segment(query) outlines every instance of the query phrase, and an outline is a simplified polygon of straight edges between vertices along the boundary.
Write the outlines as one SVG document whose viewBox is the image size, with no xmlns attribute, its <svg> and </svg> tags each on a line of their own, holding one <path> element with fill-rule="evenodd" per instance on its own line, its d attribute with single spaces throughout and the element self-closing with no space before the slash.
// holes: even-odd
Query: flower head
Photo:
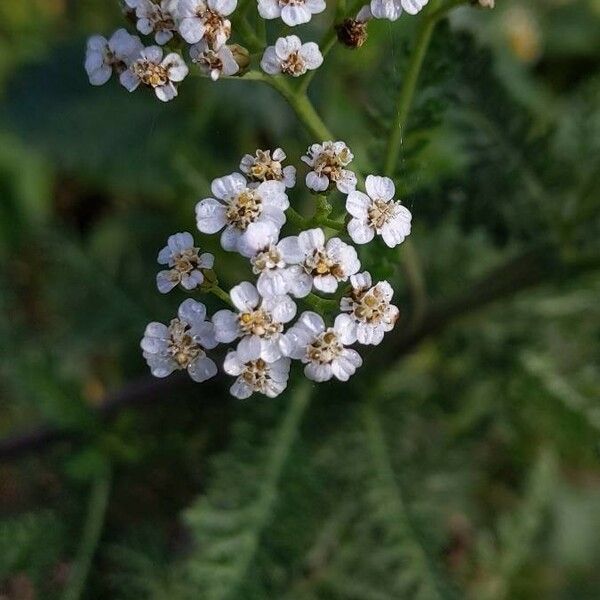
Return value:
<svg viewBox="0 0 600 600">
<path fill-rule="evenodd" d="M 237 349 L 237 353 L 240 359 L 245 362 L 261 359 L 267 362 L 272 362 L 284 356 L 282 345 L 284 325 L 293 319 L 296 313 L 296 305 L 288 296 L 284 296 L 262 299 L 254 285 L 248 282 L 243 282 L 233 287 L 230 292 L 231 299 L 238 312 L 225 309 L 213 314 L 213 321 L 215 328 L 215 337 L 219 342 L 229 343 L 240 337 Z"/>
<path fill-rule="evenodd" d="M 356 175 L 346 168 L 354 158 L 352 153 L 345 143 L 341 141 L 334 142 L 328 141 L 319 144 L 313 144 L 308 150 L 307 154 L 301 159 L 313 169 L 306 175 L 306 184 L 309 189 L 318 192 L 326 191 L 331 185 L 335 184 L 340 192 L 347 194 L 355 189 L 357 181 Z"/>
<path fill-rule="evenodd" d="M 168 326 L 157 322 L 150 323 L 146 328 L 141 344 L 144 356 L 154 376 L 162 378 L 167 376 L 176 370 L 186 369 L 193 381 L 202 382 L 214 376 L 217 372 L 217 367 L 213 360 L 207 357 L 206 350 L 214 348 L 217 344 L 214 334 L 214 328 L 211 322 L 205 320 L 206 314 L 206 309 L 204 305 L 192 299 L 187 299 L 180 305 L 177 318 L 173 319 Z"/>
<path fill-rule="evenodd" d="M 364 5 L 359 11 L 355 18 L 347 18 L 335 27 L 338 39 L 341 43 L 350 48 L 359 48 L 366 42 L 368 37 L 367 28 L 368 21 L 373 18 L 369 5 Z"/>
<path fill-rule="evenodd" d="M 254 156 L 247 154 L 242 158 L 240 165 L 240 169 L 251 182 L 280 181 L 284 183 L 286 188 L 292 188 L 295 184 L 296 168 L 290 165 L 283 167 L 282 162 L 286 159 L 286 155 L 281 148 L 276 148 L 274 151 L 257 149 Z"/>
<path fill-rule="evenodd" d="M 282 73 L 296 77 L 303 75 L 309 70 L 317 69 L 323 62 L 323 57 L 317 44 L 313 42 L 308 42 L 303 44 L 298 36 L 292 35 L 284 38 L 278 38 L 274 46 L 267 47 L 263 55 L 261 62 L 261 67 L 267 74 L 274 75 Z"/>
<path fill-rule="evenodd" d="M 406 236 L 410 235 L 412 215 L 409 210 L 398 201 L 394 200 L 395 188 L 393 181 L 389 178 L 370 175 L 366 178 L 366 188 L 367 194 L 355 190 L 348 195 L 346 203 L 346 209 L 353 217 L 348 224 L 348 231 L 353 241 L 358 244 L 364 244 L 370 242 L 376 234 L 381 235 L 387 246 L 394 247 L 403 242 Z"/>
<path fill-rule="evenodd" d="M 258 292 L 265 298 L 284 295 L 289 293 L 297 297 L 305 297 L 310 291 L 312 287 L 312 278 L 297 264 L 304 259 L 304 254 L 300 248 L 298 236 L 290 236 L 278 241 L 279 232 L 272 223 L 252 223 L 248 227 L 246 232 L 240 241 L 239 250 L 242 255 L 250 259 L 253 273 L 258 275 L 257 286 Z"/>
<path fill-rule="evenodd" d="M 213 81 L 218 80 L 221 75 L 230 76 L 235 74 L 239 71 L 239 67 L 230 48 L 226 45 L 222 45 L 218 50 L 213 50 L 209 45 L 204 39 L 190 48 L 190 56 L 193 63 L 197 64 L 202 72 L 210 76 Z"/>
<path fill-rule="evenodd" d="M 119 29 L 108 40 L 102 36 L 96 35 L 89 38 L 87 44 L 85 63 L 85 68 L 91 84 L 97 86 L 105 84 L 110 78 L 114 71 L 119 74 L 123 72 L 140 53 L 144 49 L 139 37 L 130 35 L 125 29 Z"/>
<path fill-rule="evenodd" d="M 121 83 L 128 91 L 133 92 L 142 84 L 154 89 L 156 96 L 162 101 L 167 102 L 178 95 L 176 84 L 182 81 L 188 75 L 188 68 L 180 55 L 176 53 L 169 53 L 163 60 L 163 50 L 157 46 L 152 46 L 143 50 L 137 59 L 131 63 L 128 69 L 121 74 L 120 79 Z"/>
<path fill-rule="evenodd" d="M 370 7 L 372 15 L 376 18 L 381 19 L 386 19 L 391 21 L 395 21 L 399 18 L 403 10 L 412 15 L 417 14 L 427 4 L 429 0 L 371 0 Z"/>
<path fill-rule="evenodd" d="M 238 377 L 230 389 L 231 394 L 240 399 L 246 399 L 256 392 L 263 394 L 271 398 L 278 396 L 287 386 L 291 362 L 289 358 L 284 357 L 272 362 L 267 362 L 261 358 L 248 361 L 241 359 L 238 352 L 230 351 L 225 358 L 224 369 L 226 373 Z"/>
<path fill-rule="evenodd" d="M 187 290 L 191 290 L 202 284 L 204 280 L 203 269 L 213 269 L 214 263 L 214 256 L 209 253 L 199 254 L 199 248 L 195 247 L 192 235 L 186 231 L 169 236 L 167 245 L 160 252 L 157 259 L 159 264 L 169 266 L 168 270 L 159 271 L 156 278 L 158 290 L 162 293 L 167 293 L 179 284 Z"/>
<path fill-rule="evenodd" d="M 347 330 L 349 339 L 368 345 L 378 345 L 383 339 L 385 333 L 392 330 L 399 316 L 399 309 L 390 303 L 393 296 L 393 289 L 387 281 L 379 282 L 373 286 L 371 276 L 367 271 L 362 273 L 353 275 L 350 279 L 352 289 L 349 295 L 342 298 L 340 302 L 340 309 L 345 313 L 338 317 L 342 326 Z"/>
<path fill-rule="evenodd" d="M 341 381 L 347 381 L 362 364 L 362 360 L 357 351 L 344 347 L 352 342 L 352 338 L 348 334 L 344 321 L 338 316 L 333 327 L 327 328 L 321 316 L 308 310 L 302 314 L 294 326 L 289 329 L 286 335 L 286 353 L 291 358 L 300 360 L 306 365 L 304 371 L 306 377 L 317 382 L 327 381 L 334 377 Z"/>
<path fill-rule="evenodd" d="M 291 26 L 299 25 L 310 21 L 313 14 L 317 14 L 323 12 L 326 7 L 325 0 L 258 0 L 258 10 L 261 17 L 268 20 L 280 17 L 286 25 Z"/>
<path fill-rule="evenodd" d="M 176 30 L 176 16 L 178 0 L 163 0 L 155 2 L 151 0 L 136 0 L 135 6 L 137 21 L 137 28 L 140 33 L 147 35 L 154 33 L 154 39 L 157 44 L 162 45 L 171 40 Z"/>
<path fill-rule="evenodd" d="M 215 179 L 212 183 L 211 189 L 215 198 L 207 198 L 200 201 L 196 207 L 197 226 L 201 232 L 211 234 L 225 228 L 221 236 L 221 244 L 224 249 L 230 251 L 237 251 L 239 241 L 250 224 L 254 222 L 272 222 L 279 231 L 286 221 L 285 212 L 289 206 L 289 201 L 285 191 L 285 185 L 278 181 L 266 181 L 254 188 L 250 188 L 244 176 L 237 172 L 227 176 Z"/>
<path fill-rule="evenodd" d="M 325 293 L 334 293 L 337 289 L 339 283 L 347 281 L 350 276 L 358 272 L 360 268 L 360 262 L 355 249 L 338 238 L 332 238 L 326 242 L 324 233 L 322 229 L 317 228 L 301 232 L 298 237 L 299 248 L 302 255 L 301 265 L 304 272 L 310 279 L 315 288 Z"/>
<path fill-rule="evenodd" d="M 226 43 L 231 34 L 231 22 L 226 17 L 233 13 L 237 5 L 237 0 L 180 0 L 179 9 L 179 33 L 189 43 L 194 44 L 204 39 L 212 49 L 216 50 Z"/>
</svg>

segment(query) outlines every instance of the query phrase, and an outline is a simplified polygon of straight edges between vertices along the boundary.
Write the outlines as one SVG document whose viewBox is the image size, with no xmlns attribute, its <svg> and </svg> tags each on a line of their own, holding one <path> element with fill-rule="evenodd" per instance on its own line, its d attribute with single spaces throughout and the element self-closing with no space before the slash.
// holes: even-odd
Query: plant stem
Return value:
<svg viewBox="0 0 600 600">
<path fill-rule="evenodd" d="M 393 177 L 399 158 L 404 134 L 410 109 L 412 105 L 418 81 L 436 24 L 446 13 L 454 7 L 464 3 L 464 0 L 453 0 L 447 4 L 430 12 L 421 22 L 413 52 L 408 67 L 404 82 L 397 99 L 395 116 L 387 146 L 384 167 L 384 176 Z M 412 328 L 418 328 L 425 314 L 427 303 L 427 296 L 425 280 L 418 254 L 411 240 L 406 240 L 402 246 L 402 252 L 400 257 L 413 301 Z"/>
<path fill-rule="evenodd" d="M 321 314 L 336 309 L 338 305 L 336 301 L 332 299 L 323 298 L 311 292 L 303 299 L 307 304 L 316 311 Z"/>
<path fill-rule="evenodd" d="M 206 290 L 222 300 L 229 305 L 235 308 L 235 306 L 232 301 L 230 295 L 225 291 L 217 284 L 215 284 Z"/>
<path fill-rule="evenodd" d="M 78 600 L 82 596 L 95 552 L 101 537 L 111 486 L 111 470 L 107 467 L 94 481 L 90 497 L 88 510 L 84 526 L 83 534 L 69 581 L 62 600 Z"/>
<path fill-rule="evenodd" d="M 319 141 L 325 141 L 334 139 L 333 135 L 329 130 L 317 112 L 306 94 L 301 92 L 299 93 L 291 87 L 287 81 L 282 77 L 269 77 L 264 80 L 279 93 L 285 99 L 300 121 L 314 138 Z"/>
</svg>

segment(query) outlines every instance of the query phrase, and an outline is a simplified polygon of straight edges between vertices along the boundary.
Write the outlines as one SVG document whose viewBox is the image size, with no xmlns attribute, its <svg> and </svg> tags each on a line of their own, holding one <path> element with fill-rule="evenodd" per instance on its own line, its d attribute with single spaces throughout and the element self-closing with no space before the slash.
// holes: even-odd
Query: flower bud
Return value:
<svg viewBox="0 0 600 600">
<path fill-rule="evenodd" d="M 367 22 L 360 21 L 356 19 L 347 18 L 341 23 L 336 25 L 336 30 L 338 39 L 341 43 L 350 48 L 359 48 L 364 44 L 368 37 L 367 30 Z"/>
<path fill-rule="evenodd" d="M 248 50 L 244 47 L 238 44 L 232 44 L 227 46 L 232 53 L 235 61 L 239 67 L 239 71 L 236 75 L 241 75 L 248 67 L 250 63 L 250 54 Z"/>
</svg>

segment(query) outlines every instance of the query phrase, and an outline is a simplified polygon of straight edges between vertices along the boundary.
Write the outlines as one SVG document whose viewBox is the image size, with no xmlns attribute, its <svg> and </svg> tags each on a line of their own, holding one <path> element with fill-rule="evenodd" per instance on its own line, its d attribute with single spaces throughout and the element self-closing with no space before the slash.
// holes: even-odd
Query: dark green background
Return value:
<svg viewBox="0 0 600 600">
<path fill-rule="evenodd" d="M 366 367 L 348 384 L 318 386 L 273 491 L 262 487 L 278 449 L 271 444 L 291 396 L 235 402 L 224 392 L 227 382 L 151 386 L 138 344 L 148 320 L 168 320 L 186 295 L 179 290 L 163 297 L 155 290 L 156 254 L 171 232 L 195 229 L 193 206 L 208 193 L 211 179 L 235 171 L 241 155 L 258 147 L 283 147 L 295 164 L 311 141 L 281 98 L 261 83 L 187 79 L 175 101 L 165 106 L 143 91 L 130 95 L 113 82 L 97 90 L 88 85 L 82 65 L 87 35 L 108 33 L 123 25 L 116 2 L 105 0 L 4 0 L 0 5 L 0 432 L 5 442 L 0 449 L 0 597 L 15 600 L 61 597 L 86 558 L 85 523 L 102 514 L 103 486 L 110 486 L 105 520 L 85 588 L 85 598 L 221 598 L 218 567 L 251 557 L 230 598 L 382 600 L 402 598 L 589 599 L 600 596 L 600 275 L 599 271 L 600 5 L 597 0 L 498 0 L 495 11 L 462 8 L 438 27 L 424 67 L 395 179 L 400 196 L 414 214 L 412 238 L 422 263 L 432 308 L 412 345 L 407 326 L 413 310 L 397 252 L 362 249 L 362 260 L 377 276 L 392 279 L 403 316 L 393 352 L 371 353 Z M 378 173 L 396 91 L 402 83 L 419 18 L 403 17 L 398 23 L 374 22 L 367 44 L 358 52 L 336 47 L 315 79 L 311 95 L 329 127 L 352 148 L 362 169 Z M 250 275 L 244 262 L 218 252 L 218 269 L 224 288 Z M 323 14 L 299 30 L 304 39 L 319 39 L 332 16 Z M 362 411 L 366 403 L 374 405 L 384 429 L 374 436 Z M 21 435 L 43 426 L 62 439 L 22 442 Z M 300 187 L 291 196 L 296 208 L 306 212 L 311 199 Z M 218 237 L 202 236 L 203 247 L 217 252 Z M 219 518 L 233 513 L 238 520 L 219 530 Z M 392 471 L 381 470 L 381 446 Z M 269 23 L 270 40 L 275 38 L 280 23 Z M 206 557 L 224 543 L 221 556 Z M 106 395 L 118 408 L 106 410 Z"/>
</svg>

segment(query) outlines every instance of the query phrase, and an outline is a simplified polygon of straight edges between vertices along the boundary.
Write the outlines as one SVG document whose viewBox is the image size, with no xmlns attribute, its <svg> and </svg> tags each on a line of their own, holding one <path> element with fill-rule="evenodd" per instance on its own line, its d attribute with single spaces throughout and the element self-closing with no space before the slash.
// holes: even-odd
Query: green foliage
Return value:
<svg viewBox="0 0 600 600">
<path fill-rule="evenodd" d="M 159 297 L 154 288 L 156 251 L 172 231 L 194 230 L 193 206 L 207 192 L 212 178 L 234 170 L 242 154 L 258 147 L 283 147 L 295 163 L 312 140 L 275 93 L 254 82 L 185 80 L 178 100 L 165 107 L 143 93 L 128 95 L 114 82 L 99 90 L 88 87 L 81 65 L 85 36 L 121 26 L 116 3 L 24 0 L 0 12 L 8 36 L 0 36 L 0 429 L 5 437 L 47 422 L 74 431 L 75 440 L 0 470 L 0 595 L 17 600 L 15 585 L 24 577 L 38 598 L 75 596 L 129 600 L 382 600 L 590 598 L 599 597 L 600 524 L 599 447 L 600 410 L 599 207 L 600 81 L 597 70 L 597 15 L 592 2 L 551 3 L 503 0 L 493 12 L 464 7 L 438 26 L 424 64 L 403 139 L 394 182 L 414 217 L 413 241 L 422 264 L 431 313 L 425 313 L 429 335 L 401 356 L 366 348 L 364 368 L 350 384 L 302 387 L 295 381 L 281 398 L 234 403 L 211 386 L 181 386 L 105 424 L 95 410 L 106 392 L 147 373 L 138 347 L 147 320 L 168 320 L 185 294 Z M 420 17 L 404 17 L 396 23 L 370 22 L 368 43 L 356 52 L 336 46 L 315 78 L 310 94 L 328 126 L 354 150 L 361 171 L 379 173 Z M 394 253 L 375 243 L 360 252 L 364 267 L 393 283 L 402 315 L 397 331 L 406 332 L 414 308 L 404 246 Z M 499 303 L 479 306 L 482 289 L 471 285 L 513 257 L 541 253 L 540 264 L 525 262 L 518 273 L 497 272 L 514 283 Z M 220 254 L 219 275 L 225 286 L 250 274 L 231 257 Z M 290 196 L 301 213 L 313 200 L 299 187 Z M 333 195 L 334 215 L 342 213 L 343 197 Z M 212 252 L 219 242 L 205 235 L 200 242 Z M 449 310 L 452 317 L 439 328 L 435 320 Z M 532 288 L 521 291 L 521 276 L 531 279 Z M 106 477 L 107 463 L 113 465 L 112 485 Z"/>
</svg>

